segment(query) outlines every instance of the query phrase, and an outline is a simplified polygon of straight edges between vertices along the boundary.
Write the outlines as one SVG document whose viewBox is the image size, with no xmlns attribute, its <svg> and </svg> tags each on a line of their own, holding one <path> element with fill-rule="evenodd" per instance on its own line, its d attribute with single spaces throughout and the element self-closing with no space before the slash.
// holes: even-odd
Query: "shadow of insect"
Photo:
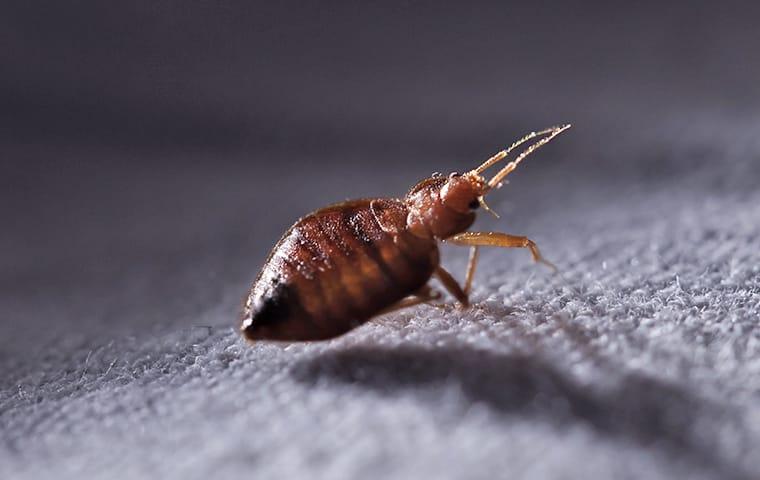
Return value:
<svg viewBox="0 0 760 480">
<path fill-rule="evenodd" d="M 497 414 L 528 416 L 560 427 L 579 422 L 591 428 L 599 434 L 644 445 L 655 445 L 675 455 L 696 463 L 705 469 L 735 478 L 750 478 L 717 448 L 717 441 L 710 434 L 728 425 L 741 431 L 740 420 L 721 407 L 672 384 L 638 374 L 624 374 L 620 380 L 599 385 L 582 384 L 560 369 L 535 356 L 496 353 L 460 346 L 438 349 L 415 347 L 388 348 L 365 346 L 339 350 L 328 350 L 319 355 L 295 364 L 290 373 L 295 380 L 315 386 L 341 383 L 390 396 L 405 391 L 458 385 L 468 402 L 484 404 Z"/>
</svg>

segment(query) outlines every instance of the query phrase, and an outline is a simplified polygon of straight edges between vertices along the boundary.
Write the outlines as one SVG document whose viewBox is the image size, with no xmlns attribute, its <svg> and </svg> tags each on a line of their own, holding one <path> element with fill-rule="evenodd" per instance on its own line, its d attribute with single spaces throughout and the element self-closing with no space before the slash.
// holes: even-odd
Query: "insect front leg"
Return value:
<svg viewBox="0 0 760 480">
<path fill-rule="evenodd" d="M 448 243 L 465 246 L 490 246 L 508 248 L 525 248 L 529 249 L 535 262 L 543 263 L 556 272 L 558 268 L 542 256 L 535 242 L 524 236 L 519 236 L 496 232 L 465 232 L 453 236 L 445 240 Z"/>
<path fill-rule="evenodd" d="M 477 266 L 477 262 L 479 257 L 479 246 L 471 246 L 469 258 L 467 267 L 466 271 L 464 291 L 468 296 L 470 294 L 475 271 Z"/>
</svg>

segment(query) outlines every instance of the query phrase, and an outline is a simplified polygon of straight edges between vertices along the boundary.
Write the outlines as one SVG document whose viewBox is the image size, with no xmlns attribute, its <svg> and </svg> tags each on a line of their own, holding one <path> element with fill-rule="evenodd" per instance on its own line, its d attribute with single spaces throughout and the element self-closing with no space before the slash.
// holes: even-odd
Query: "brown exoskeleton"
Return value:
<svg viewBox="0 0 760 480">
<path fill-rule="evenodd" d="M 462 306 L 467 306 L 480 246 L 529 248 L 534 260 L 554 267 L 542 257 L 535 243 L 526 237 L 494 232 L 466 232 L 476 218 L 475 211 L 480 205 L 489 210 L 483 197 L 501 184 L 523 159 L 571 126 L 565 125 L 530 133 L 468 173 L 429 177 L 415 185 L 403 199 L 366 199 L 344 202 L 318 210 L 298 220 L 283 236 L 273 249 L 245 301 L 241 330 L 246 338 L 294 341 L 322 340 L 338 336 L 365 322 L 375 315 L 437 299 L 439 295 L 427 285 L 434 274 Z M 456 245 L 471 246 L 471 251 L 463 288 L 439 263 L 438 244 L 442 241 Z M 485 170 L 505 159 L 512 150 L 534 139 L 538 139 L 488 181 L 482 175 Z"/>
</svg>

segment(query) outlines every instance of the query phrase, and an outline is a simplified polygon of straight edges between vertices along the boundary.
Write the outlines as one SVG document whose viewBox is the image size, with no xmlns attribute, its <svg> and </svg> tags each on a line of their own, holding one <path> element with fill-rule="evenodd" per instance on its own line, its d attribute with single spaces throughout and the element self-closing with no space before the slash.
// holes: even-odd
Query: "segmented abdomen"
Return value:
<svg viewBox="0 0 760 480">
<path fill-rule="evenodd" d="M 419 239 L 404 231 L 394 235 L 384 232 L 374 216 L 368 200 L 343 204 L 316 212 L 296 223 L 283 237 L 275 247 L 253 286 L 246 302 L 243 319 L 245 335 L 251 339 L 312 340 L 335 337 L 366 321 L 381 310 L 418 290 L 428 282 L 439 260 L 435 242 Z"/>
</svg>

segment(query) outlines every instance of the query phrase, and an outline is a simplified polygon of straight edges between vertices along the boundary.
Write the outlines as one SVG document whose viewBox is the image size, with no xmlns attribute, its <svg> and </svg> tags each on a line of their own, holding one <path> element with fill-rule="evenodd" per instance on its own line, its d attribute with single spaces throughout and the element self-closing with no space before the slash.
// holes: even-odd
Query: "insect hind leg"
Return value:
<svg viewBox="0 0 760 480">
<path fill-rule="evenodd" d="M 396 303 L 389 306 L 381 310 L 377 315 L 382 315 L 406 308 L 418 305 L 432 302 L 441 298 L 441 293 L 426 285 L 424 287 L 412 295 L 402 299 Z"/>
</svg>

